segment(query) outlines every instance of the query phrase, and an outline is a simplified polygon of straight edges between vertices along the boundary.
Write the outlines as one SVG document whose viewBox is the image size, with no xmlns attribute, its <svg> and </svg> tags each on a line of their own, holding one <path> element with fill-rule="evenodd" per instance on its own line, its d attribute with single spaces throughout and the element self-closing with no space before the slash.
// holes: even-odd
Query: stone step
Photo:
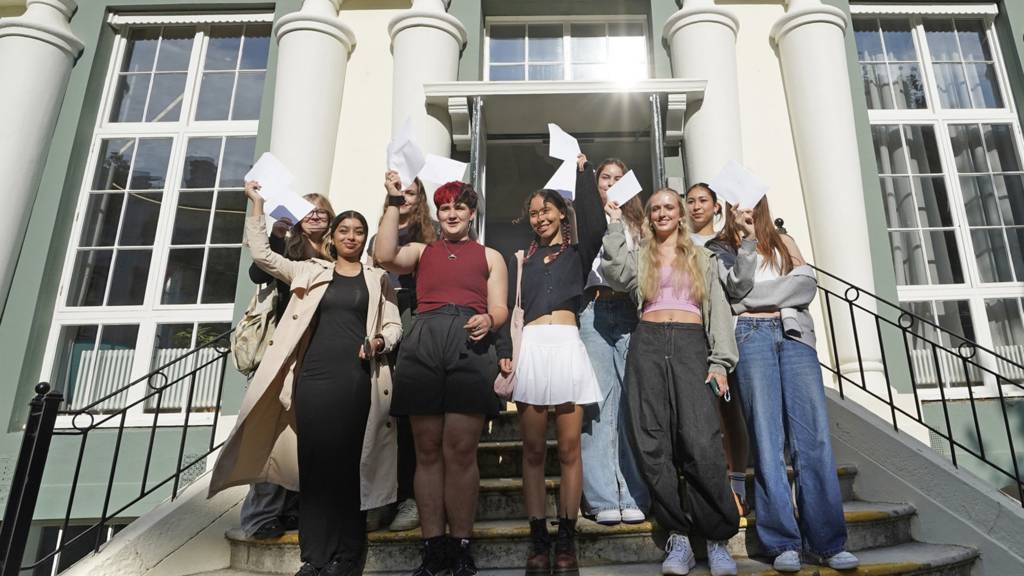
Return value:
<svg viewBox="0 0 1024 576">
<path fill-rule="evenodd" d="M 653 533 L 650 522 L 634 525 L 602 526 L 581 518 L 578 539 L 580 557 L 591 565 L 659 562 L 662 558 L 663 533 Z M 915 511 L 911 505 L 858 502 L 854 501 L 843 504 L 849 533 L 848 549 L 856 551 L 910 542 L 910 523 Z M 477 561 L 481 568 L 512 568 L 519 566 L 529 548 L 529 526 L 523 519 L 476 522 L 473 535 Z M 227 535 L 231 545 L 231 566 L 236 569 L 283 573 L 294 572 L 299 566 L 297 533 L 290 533 L 272 541 L 255 541 L 247 539 L 237 530 L 230 530 Z M 386 572 L 407 570 L 418 564 L 420 532 L 416 529 L 403 532 L 378 531 L 369 535 L 370 546 L 366 571 Z M 741 519 L 741 530 L 729 543 L 730 551 L 737 556 L 756 555 L 759 551 L 755 530 L 749 529 L 757 519 Z M 701 552 L 703 545 L 695 539 L 695 549 Z"/>
</svg>

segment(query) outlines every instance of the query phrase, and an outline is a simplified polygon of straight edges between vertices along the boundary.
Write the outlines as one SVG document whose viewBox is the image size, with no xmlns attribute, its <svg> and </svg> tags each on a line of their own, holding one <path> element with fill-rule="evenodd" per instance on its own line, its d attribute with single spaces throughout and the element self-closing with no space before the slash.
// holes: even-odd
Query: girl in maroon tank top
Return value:
<svg viewBox="0 0 1024 576">
<path fill-rule="evenodd" d="M 374 246 L 374 259 L 387 270 L 400 274 L 416 273 L 418 312 L 399 352 L 391 409 L 393 415 L 410 417 L 416 448 L 416 497 L 423 537 L 422 563 L 413 575 L 433 575 L 449 569 L 453 575 L 468 576 L 477 573 L 469 548 L 479 486 L 476 451 L 486 418 L 496 416 L 503 404 L 493 393 L 493 383 L 498 371 L 492 335 L 507 319 L 507 271 L 500 253 L 469 238 L 469 229 L 476 214 L 477 194 L 470 185 L 454 181 L 439 187 L 433 196 L 442 236 L 431 244 L 413 242 L 399 247 L 398 236 L 399 207 L 404 200 L 397 172 L 388 172 L 385 183 L 390 198 Z M 444 493 L 459 494 L 458 502 L 445 502 Z"/>
</svg>

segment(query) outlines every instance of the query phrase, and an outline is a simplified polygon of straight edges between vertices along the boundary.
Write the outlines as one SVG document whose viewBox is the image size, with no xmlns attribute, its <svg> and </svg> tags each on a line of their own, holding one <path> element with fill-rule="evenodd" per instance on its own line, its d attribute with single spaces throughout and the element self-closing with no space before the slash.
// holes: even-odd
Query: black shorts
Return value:
<svg viewBox="0 0 1024 576">
<path fill-rule="evenodd" d="M 492 391 L 498 369 L 492 333 L 480 342 L 471 342 L 463 325 L 474 312 L 467 308 L 448 305 L 441 308 L 416 315 L 406 337 L 401 344 L 396 365 L 391 412 L 393 416 L 438 415 L 449 413 L 482 414 L 488 417 L 495 417 L 505 404 Z"/>
</svg>

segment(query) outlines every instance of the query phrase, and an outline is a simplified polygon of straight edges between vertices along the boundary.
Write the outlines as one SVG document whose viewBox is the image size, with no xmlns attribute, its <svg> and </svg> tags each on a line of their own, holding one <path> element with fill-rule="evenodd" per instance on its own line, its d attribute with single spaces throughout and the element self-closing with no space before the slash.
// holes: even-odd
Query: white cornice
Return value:
<svg viewBox="0 0 1024 576">
<path fill-rule="evenodd" d="M 145 14 L 113 13 L 108 16 L 108 23 L 114 26 L 125 25 L 185 24 L 220 23 L 268 23 L 273 22 L 273 13 L 248 13 L 240 12 L 238 13 L 212 14 L 199 14 L 193 13 L 183 14 L 171 13 L 155 14 L 149 13 Z"/>
<path fill-rule="evenodd" d="M 447 107 L 449 97 L 500 96 L 527 95 L 645 93 L 668 94 L 686 94 L 695 101 L 702 98 L 707 84 L 706 80 L 678 79 L 650 79 L 627 83 L 588 81 L 462 81 L 431 83 L 424 84 L 424 91 L 426 99 L 429 104 Z"/>
<path fill-rule="evenodd" d="M 966 16 L 989 15 L 997 15 L 999 12 L 996 4 L 963 3 L 959 4 L 941 4 L 937 3 L 925 4 L 890 4 L 868 3 L 850 4 L 850 11 L 852 15 L 962 15 Z"/>
</svg>

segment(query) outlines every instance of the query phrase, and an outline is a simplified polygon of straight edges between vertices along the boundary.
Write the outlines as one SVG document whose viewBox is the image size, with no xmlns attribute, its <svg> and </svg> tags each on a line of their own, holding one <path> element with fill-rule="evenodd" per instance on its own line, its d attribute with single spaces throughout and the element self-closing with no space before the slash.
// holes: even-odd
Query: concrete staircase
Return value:
<svg viewBox="0 0 1024 576">
<path fill-rule="evenodd" d="M 975 549 L 959 545 L 929 544 L 912 541 L 911 526 L 916 513 L 912 504 L 868 502 L 855 499 L 856 467 L 839 465 L 837 472 L 841 484 L 849 533 L 848 548 L 859 556 L 862 562 L 860 570 L 842 574 L 968 576 L 979 555 Z M 474 537 L 475 558 L 484 575 L 519 574 L 529 546 L 529 532 L 521 494 L 521 447 L 515 412 L 505 412 L 490 424 L 480 447 L 481 488 Z M 586 576 L 621 574 L 659 574 L 664 535 L 654 531 L 650 523 L 604 527 L 581 518 L 578 537 L 579 555 Z M 237 576 L 254 573 L 293 574 L 300 566 L 297 534 L 290 533 L 274 541 L 252 541 L 233 529 L 226 534 L 230 545 L 230 569 L 207 573 L 211 576 Z M 385 529 L 370 534 L 366 573 L 407 574 L 419 563 L 419 530 L 393 533 Z M 728 543 L 742 574 L 775 574 L 769 564 L 755 560 L 760 547 L 754 528 L 757 516 L 742 519 L 740 532 Z M 555 442 L 549 441 L 548 468 L 549 517 L 554 517 L 558 487 Z M 800 574 L 832 575 L 841 573 L 808 564 Z M 700 564 L 691 574 L 707 574 L 706 565 Z M 694 546 L 701 557 L 704 543 L 694 540 Z"/>
</svg>

